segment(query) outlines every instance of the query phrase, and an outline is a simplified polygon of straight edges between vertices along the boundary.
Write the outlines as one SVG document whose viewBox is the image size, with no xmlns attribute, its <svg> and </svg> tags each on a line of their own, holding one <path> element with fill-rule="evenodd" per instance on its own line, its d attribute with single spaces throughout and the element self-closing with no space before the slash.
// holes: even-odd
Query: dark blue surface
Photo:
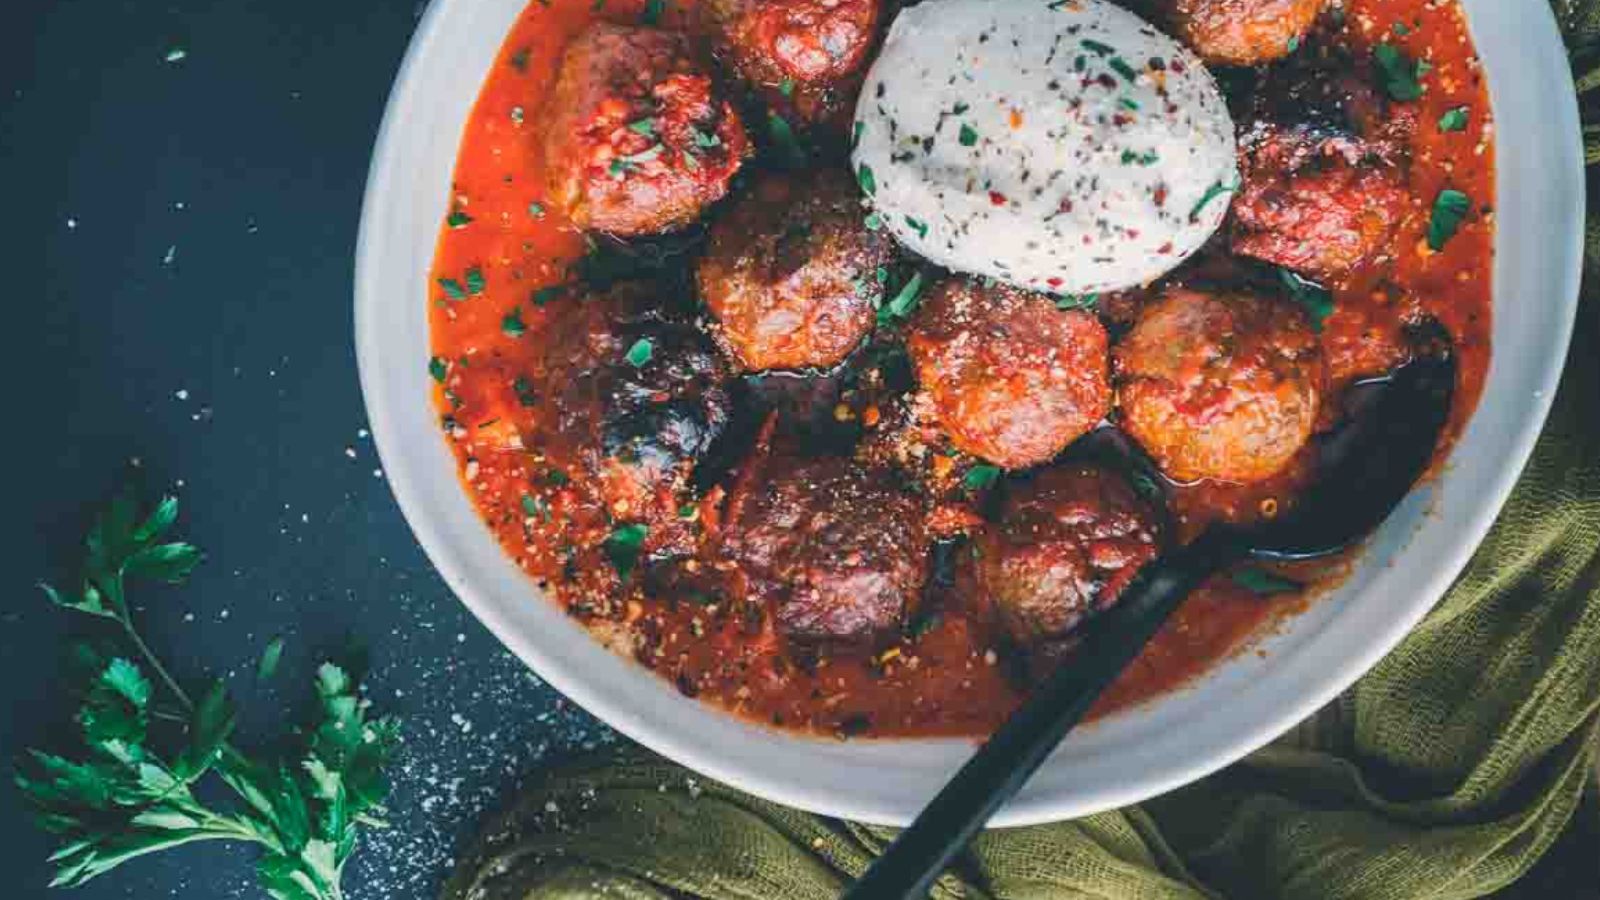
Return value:
<svg viewBox="0 0 1600 900">
<path fill-rule="evenodd" d="M 188 586 L 134 589 L 145 633 L 183 678 L 233 670 L 250 731 L 271 734 L 304 695 L 306 678 L 320 656 L 352 640 L 370 651 L 374 702 L 404 717 L 409 743 L 397 771 L 390 830 L 359 852 L 345 882 L 350 898 L 427 898 L 447 872 L 451 853 L 481 815 L 543 761 L 611 736 L 526 673 L 458 604 L 429 567 L 397 511 L 366 434 L 350 334 L 352 255 L 367 161 L 387 91 L 422 4 L 412 0 L 7 0 L 0 14 L 0 243 L 9 311 L 10 438 L 0 665 L 0 754 L 7 759 L 59 732 L 69 705 L 61 662 L 69 618 L 45 604 L 32 582 L 70 573 L 86 517 L 131 469 L 151 493 L 174 490 L 184 501 L 183 529 L 209 556 Z M 255 897 L 247 850 L 211 844 L 137 861 L 72 897 Z M 48 838 L 28 826 L 7 777 L 0 787 L 0 830 L 6 898 L 46 897 Z M 258 693 L 248 677 L 256 653 L 279 633 L 289 646 L 274 688 Z"/>
</svg>

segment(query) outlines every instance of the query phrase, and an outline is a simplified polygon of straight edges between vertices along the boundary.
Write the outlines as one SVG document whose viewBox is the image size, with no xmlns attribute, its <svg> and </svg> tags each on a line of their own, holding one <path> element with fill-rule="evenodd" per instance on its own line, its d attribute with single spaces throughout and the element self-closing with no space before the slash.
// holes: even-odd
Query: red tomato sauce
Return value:
<svg viewBox="0 0 1600 900">
<path fill-rule="evenodd" d="M 571 268 L 585 253 L 587 240 L 546 201 L 538 147 L 539 124 L 566 40 L 597 18 L 632 23 L 663 8 L 633 0 L 537 0 L 524 11 L 505 40 L 462 136 L 448 217 L 442 226 L 429 289 L 435 400 L 469 494 L 507 552 L 531 577 L 607 643 L 626 633 L 649 635 L 634 655 L 684 691 L 751 719 L 798 730 L 845 735 L 984 735 L 1021 700 L 988 627 L 951 608 L 920 620 L 900 642 L 866 659 L 824 659 L 804 668 L 786 660 L 770 627 L 753 629 L 733 609 L 684 597 L 651 597 L 636 587 L 619 603 L 594 604 L 589 595 L 608 583 L 592 573 L 572 570 L 572 546 L 594 546 L 605 517 L 567 477 L 532 454 L 515 452 L 515 431 L 537 427 L 537 408 L 508 408 L 494 399 L 537 341 Z M 1409 175 L 1412 201 L 1391 257 L 1332 287 L 1336 304 L 1320 335 L 1337 387 L 1355 377 L 1387 368 L 1371 335 L 1423 310 L 1449 328 L 1457 347 L 1460 382 L 1442 455 L 1476 406 L 1489 364 L 1491 259 L 1494 216 L 1492 123 L 1482 74 L 1457 5 L 1429 0 L 1347 0 L 1344 36 L 1362 60 L 1381 39 L 1426 63 Z M 1097 716 L 1179 687 L 1240 649 L 1308 601 L 1297 594 L 1266 597 L 1227 576 L 1218 576 L 1188 601 L 1097 706 Z M 1250 521 L 1281 514 L 1310 470 L 1304 463 L 1270 480 L 1245 486 L 1206 483 L 1173 487 L 1173 506 L 1181 531 L 1190 535 L 1214 520 Z M 1435 199 L 1447 188 L 1471 199 L 1457 234 L 1436 253 L 1426 237 Z M 1337 581 L 1343 562 L 1291 573 L 1301 583 Z M 690 5 L 675 1 L 660 17 L 666 28 L 684 23 Z"/>
</svg>

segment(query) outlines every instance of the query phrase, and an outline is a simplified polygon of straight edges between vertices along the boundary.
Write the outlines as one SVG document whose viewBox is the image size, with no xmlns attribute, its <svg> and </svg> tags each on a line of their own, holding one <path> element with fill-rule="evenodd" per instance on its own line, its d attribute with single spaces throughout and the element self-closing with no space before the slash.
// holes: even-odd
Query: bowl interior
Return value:
<svg viewBox="0 0 1600 900">
<path fill-rule="evenodd" d="M 1493 364 L 1482 402 L 1441 478 L 1409 499 L 1374 537 L 1348 582 L 1258 645 L 1264 654 L 1242 653 L 1184 689 L 1074 733 L 993 824 L 1015 825 L 1073 817 L 1138 801 L 1211 772 L 1275 737 L 1334 697 L 1387 652 L 1443 593 L 1486 531 L 1530 452 L 1553 394 L 1575 315 L 1584 194 L 1576 105 L 1564 51 L 1546 0 L 1463 0 L 1488 79 L 1499 139 Z M 434 1 L 419 27 L 396 83 L 378 139 L 363 212 L 357 262 L 356 331 L 361 378 L 370 420 L 385 471 L 411 527 L 450 587 L 499 638 L 550 683 L 621 732 L 687 766 L 772 800 L 825 814 L 882 824 L 905 824 L 972 750 L 971 742 L 952 740 L 838 742 L 787 735 L 750 725 L 682 696 L 665 681 L 604 649 L 546 599 L 502 553 L 463 490 L 430 401 L 426 281 L 463 126 L 497 49 L 526 0 Z"/>
</svg>

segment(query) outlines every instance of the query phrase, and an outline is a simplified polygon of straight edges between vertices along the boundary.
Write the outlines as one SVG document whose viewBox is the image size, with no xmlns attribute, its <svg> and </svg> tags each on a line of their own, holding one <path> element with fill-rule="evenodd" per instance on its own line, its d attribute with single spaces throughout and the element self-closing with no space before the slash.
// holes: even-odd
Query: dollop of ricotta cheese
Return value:
<svg viewBox="0 0 1600 900">
<path fill-rule="evenodd" d="M 1238 182 L 1234 126 L 1216 82 L 1194 54 L 1134 14 L 1103 0 L 927 0 L 900 12 L 864 85 L 855 115 L 852 163 L 878 218 L 905 246 L 939 265 L 1036 290 L 1077 294 L 1148 284 L 1195 252 L 1219 228 Z"/>
</svg>

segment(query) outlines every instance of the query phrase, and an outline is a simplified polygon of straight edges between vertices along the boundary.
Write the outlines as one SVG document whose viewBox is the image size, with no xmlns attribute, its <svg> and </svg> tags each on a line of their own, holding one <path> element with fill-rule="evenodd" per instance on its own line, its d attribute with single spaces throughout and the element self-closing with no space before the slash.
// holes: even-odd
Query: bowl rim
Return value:
<svg viewBox="0 0 1600 900">
<path fill-rule="evenodd" d="M 402 409 L 428 396 L 406 398 L 384 377 L 386 304 L 393 298 L 378 287 L 387 237 L 376 225 L 388 211 L 389 192 L 412 181 L 401 163 L 407 115 L 421 102 L 424 64 L 439 51 L 450 16 L 474 5 L 433 0 L 422 16 L 395 80 L 377 135 L 363 203 L 356 253 L 355 329 L 358 370 L 370 428 L 386 478 L 412 531 L 452 591 L 498 639 L 551 685 L 625 736 L 696 771 L 782 804 L 822 814 L 878 824 L 905 824 L 929 797 L 861 796 L 814 773 L 788 771 L 733 752 L 712 750 L 704 736 L 662 717 L 651 718 L 556 657 L 550 638 L 532 634 L 484 590 L 452 543 L 457 539 L 497 544 L 480 522 L 476 537 L 452 534 L 433 513 L 421 485 L 441 474 L 418 466 L 401 435 Z M 1575 321 L 1582 256 L 1584 191 L 1565 191 L 1551 211 L 1557 239 L 1551 251 L 1566 260 L 1556 273 L 1560 296 L 1552 301 L 1550 352 L 1538 361 L 1533 396 L 1521 410 L 1506 456 L 1490 480 L 1473 488 L 1480 500 L 1435 562 L 1420 591 L 1391 615 L 1372 623 L 1361 651 L 1330 664 L 1302 662 L 1282 684 L 1296 698 L 1246 722 L 1247 732 L 1213 739 L 1193 758 L 1112 783 L 1063 792 L 1030 787 L 994 819 L 994 827 L 1033 824 L 1084 815 L 1140 801 L 1203 777 L 1264 745 L 1336 697 L 1391 650 L 1442 596 L 1488 531 L 1526 463 L 1544 423 L 1560 377 Z M 1575 89 L 1553 12 L 1543 0 L 1461 0 L 1481 55 L 1480 25 L 1496 14 L 1493 3 L 1518 8 L 1514 20 L 1524 39 L 1560 51 L 1527 61 L 1536 72 L 1527 75 L 1564 99 L 1553 101 L 1551 133 L 1567 132 L 1572 139 L 1549 148 L 1552 177 L 1584 178 Z M 969 748 L 952 756 L 956 765 L 972 747 L 971 741 L 909 740 L 856 742 L 862 765 L 880 767 L 888 780 L 894 756 L 883 747 L 952 742 Z M 1496 226 L 1493 305 L 1496 317 L 1507 314 L 1501 282 L 1505 229 Z M 1506 175 L 1508 136 L 1499 126 L 1501 106 L 1495 102 L 1498 208 Z M 814 757 L 844 760 L 817 740 L 742 723 L 743 727 L 811 746 Z M 631 660 L 623 662 L 660 687 L 666 683 Z M 697 701 L 685 701 L 726 720 L 741 721 Z M 529 583 L 527 602 L 551 605 Z M 450 489 L 465 495 L 452 464 Z M 482 87 L 482 68 L 475 66 L 474 93 Z M 1485 63 L 1492 95 L 1498 78 Z M 451 135 L 450 147 L 459 149 L 459 135 Z M 438 225 L 430 223 L 430 248 Z M 450 170 L 435 176 L 448 182 Z"/>
</svg>

